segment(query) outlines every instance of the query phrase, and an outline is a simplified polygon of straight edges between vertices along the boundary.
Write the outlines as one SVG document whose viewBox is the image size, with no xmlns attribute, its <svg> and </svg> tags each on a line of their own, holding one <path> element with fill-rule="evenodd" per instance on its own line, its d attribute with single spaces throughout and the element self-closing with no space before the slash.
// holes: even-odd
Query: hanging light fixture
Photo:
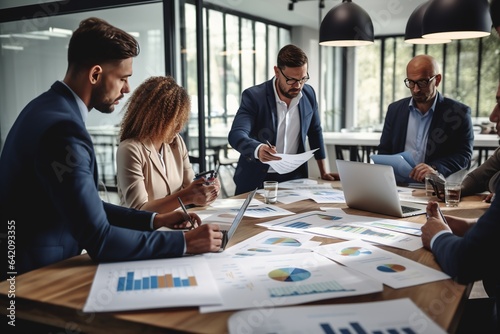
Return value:
<svg viewBox="0 0 500 334">
<path fill-rule="evenodd" d="M 424 15 L 426 11 L 429 6 L 431 1 L 427 1 L 416 8 L 410 16 L 407 22 L 405 33 L 405 42 L 412 44 L 442 44 L 451 42 L 451 39 L 425 38 L 422 37 L 422 23 Z"/>
<path fill-rule="evenodd" d="M 457 39 L 476 38 L 484 37 L 490 35 L 492 25 L 489 10 L 489 5 L 488 0 L 431 0 L 423 18 L 422 33 L 423 38 Z"/>
<path fill-rule="evenodd" d="M 373 25 L 370 17 L 367 12 L 350 0 L 343 0 L 342 3 L 332 8 L 323 19 L 320 26 L 320 33 L 319 44 L 327 46 L 357 46 L 373 44 L 374 40 L 374 34 Z"/>
</svg>

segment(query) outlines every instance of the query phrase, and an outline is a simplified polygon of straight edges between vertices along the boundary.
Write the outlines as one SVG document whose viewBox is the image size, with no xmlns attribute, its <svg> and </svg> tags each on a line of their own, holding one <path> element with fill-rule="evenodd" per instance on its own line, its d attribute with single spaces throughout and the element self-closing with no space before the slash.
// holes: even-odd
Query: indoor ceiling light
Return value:
<svg viewBox="0 0 500 334">
<path fill-rule="evenodd" d="M 343 0 L 342 3 L 332 8 L 323 19 L 320 26 L 320 33 L 319 44 L 327 46 L 357 46 L 373 44 L 374 40 L 374 33 L 372 21 L 368 13 L 359 6 L 351 2 L 351 0 Z"/>
<path fill-rule="evenodd" d="M 426 38 L 453 39 L 478 38 L 490 35 L 492 26 L 491 18 L 489 12 L 489 5 L 488 0 L 432 0 L 423 17 L 422 36 Z"/>
<path fill-rule="evenodd" d="M 451 42 L 451 39 L 423 38 L 422 35 L 422 25 L 423 17 L 431 1 L 427 1 L 416 8 L 410 16 L 407 22 L 405 33 L 405 42 L 412 44 L 440 44 L 447 43 Z"/>
</svg>

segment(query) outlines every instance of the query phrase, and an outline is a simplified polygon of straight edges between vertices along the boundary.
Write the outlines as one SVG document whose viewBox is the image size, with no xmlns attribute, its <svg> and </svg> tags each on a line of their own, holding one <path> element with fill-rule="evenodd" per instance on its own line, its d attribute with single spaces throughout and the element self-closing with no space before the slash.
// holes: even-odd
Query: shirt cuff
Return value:
<svg viewBox="0 0 500 334">
<path fill-rule="evenodd" d="M 263 145 L 265 144 L 261 144 L 259 145 L 258 145 L 254 152 L 254 158 L 257 160 L 259 160 L 258 155 L 259 148 Z"/>
<path fill-rule="evenodd" d="M 433 246 L 434 242 L 437 238 L 438 237 L 443 234 L 448 233 L 452 234 L 451 232 L 446 230 L 443 230 L 435 234 L 431 240 L 430 245 L 431 250 L 433 250 Z"/>
<path fill-rule="evenodd" d="M 153 213 L 151 217 L 150 224 L 150 229 L 153 230 L 154 230 L 154 223 L 153 225 L 154 219 L 157 214 L 158 213 L 154 212 Z"/>
</svg>

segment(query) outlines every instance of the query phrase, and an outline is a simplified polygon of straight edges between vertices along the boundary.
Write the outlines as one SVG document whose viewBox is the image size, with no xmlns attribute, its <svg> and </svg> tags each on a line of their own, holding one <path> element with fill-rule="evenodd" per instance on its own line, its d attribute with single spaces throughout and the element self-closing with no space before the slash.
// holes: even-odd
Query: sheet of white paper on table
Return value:
<svg viewBox="0 0 500 334">
<path fill-rule="evenodd" d="M 289 173 L 295 170 L 310 159 L 314 154 L 313 154 L 317 149 L 307 151 L 303 153 L 297 154 L 286 154 L 278 153 L 274 155 L 282 158 L 279 160 L 275 160 L 264 162 L 270 165 L 276 172 L 280 174 L 284 174 Z"/>
<path fill-rule="evenodd" d="M 298 191 L 287 189 L 279 189 L 277 192 L 277 201 L 284 204 L 288 204 L 300 201 L 309 199 L 308 193 L 305 191 Z M 256 192 L 260 195 L 258 196 L 264 197 L 264 191 L 265 190 L 261 189 Z"/>
<path fill-rule="evenodd" d="M 304 200 L 308 200 L 310 198 L 309 197 L 305 191 L 285 190 L 278 190 L 278 194 L 277 198 L 278 202 L 285 204 L 289 204 Z"/>
<path fill-rule="evenodd" d="M 287 181 L 281 182 L 279 184 L 279 188 L 288 189 L 294 189 L 296 186 L 301 185 L 310 185 L 319 183 L 315 180 L 307 178 L 301 178 L 299 179 L 295 179 Z"/>
<path fill-rule="evenodd" d="M 423 247 L 421 238 L 416 236 L 370 225 L 375 222 L 376 224 L 387 223 L 386 219 L 346 214 L 341 208 L 325 211 L 312 211 L 294 215 L 291 217 L 280 218 L 267 222 L 256 224 L 271 229 L 285 231 L 296 233 L 311 233 L 331 237 L 339 238 L 347 240 L 360 239 L 378 243 L 407 250 L 413 251 Z M 398 221 L 394 220 L 394 226 Z"/>
<path fill-rule="evenodd" d="M 180 307 L 218 304 L 222 302 L 218 287 L 211 272 L 207 261 L 202 255 L 189 257 L 165 259 L 108 263 L 102 263 L 98 265 L 89 295 L 83 309 L 84 312 L 101 312 L 135 310 L 172 307 Z"/>
<path fill-rule="evenodd" d="M 302 252 L 312 252 L 312 248 L 317 247 L 322 243 L 310 240 L 313 236 L 293 233 L 267 230 L 240 242 L 225 249 L 223 255 L 235 258 L 240 257 L 277 255 L 280 254 L 284 255 Z"/>
<path fill-rule="evenodd" d="M 333 305 L 319 305 L 293 306 L 269 309 L 258 309 L 239 311 L 232 314 L 228 320 L 228 329 L 230 334 L 249 333 L 274 333 L 278 334 L 299 333 L 319 334 L 332 333 L 398 333 L 433 334 L 447 334 L 444 330 L 440 327 L 408 298 L 391 300 L 361 303 L 353 303 Z"/>
<path fill-rule="evenodd" d="M 402 288 L 451 278 L 444 273 L 388 251 L 387 251 L 359 239 L 316 247 L 314 251 L 350 268 L 357 270 L 395 289 Z"/>
<path fill-rule="evenodd" d="M 245 212 L 244 216 L 248 217 L 257 218 L 262 218 L 278 216 L 282 216 L 293 215 L 294 212 L 281 208 L 275 205 L 263 204 L 256 206 L 248 207 Z M 239 209 L 229 209 L 233 214 L 237 213 Z"/>
<path fill-rule="evenodd" d="M 421 236 L 421 228 L 422 224 L 407 221 L 403 220 L 391 219 L 386 219 L 372 218 L 376 220 L 374 220 L 364 223 L 371 226 L 398 232 L 409 234 L 417 236 Z M 321 210 L 333 212 L 340 210 L 336 207 L 320 207 Z"/>
<path fill-rule="evenodd" d="M 242 206 L 245 200 L 245 198 L 240 199 L 232 198 L 227 198 L 223 199 L 217 199 L 209 205 L 209 207 L 217 209 L 237 208 L 238 209 Z M 265 203 L 259 200 L 254 197 L 250 203 L 248 207 L 260 205 L 264 204 Z"/>
<path fill-rule="evenodd" d="M 204 313 L 262 307 L 272 307 L 297 304 L 327 299 L 367 294 L 382 291 L 383 287 L 381 283 L 359 272 L 337 264 L 321 255 L 313 253 L 295 253 L 295 254 L 267 256 L 263 262 L 261 257 L 232 258 L 224 257 L 211 257 L 207 260 L 222 297 L 222 305 L 200 306 L 200 312 Z"/>
<path fill-rule="evenodd" d="M 317 203 L 345 203 L 345 199 L 343 191 L 336 189 L 321 189 L 317 190 L 312 190 L 308 191 L 309 195 L 310 198 Z"/>
</svg>

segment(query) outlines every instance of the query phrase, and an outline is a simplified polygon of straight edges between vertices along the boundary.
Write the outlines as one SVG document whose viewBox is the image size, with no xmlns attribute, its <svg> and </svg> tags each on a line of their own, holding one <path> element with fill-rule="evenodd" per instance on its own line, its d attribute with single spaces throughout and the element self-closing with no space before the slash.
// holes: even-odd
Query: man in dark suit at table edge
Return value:
<svg viewBox="0 0 500 334">
<path fill-rule="evenodd" d="M 476 298 L 467 300 L 457 334 L 476 333 L 499 333 L 500 327 L 498 322 L 500 318 L 500 274 L 499 270 L 500 250 L 498 243 L 500 236 L 500 195 L 500 183 L 496 183 L 496 195 L 487 211 L 477 219 L 445 215 L 447 223 L 443 221 L 439 213 L 437 202 L 430 202 L 427 206 L 428 221 L 422 226 L 422 241 L 425 248 L 431 250 L 441 269 L 459 283 L 467 284 L 482 280 L 489 298 Z M 500 0 L 492 0 L 490 4 L 490 12 L 493 25 L 500 36 Z M 490 115 L 490 121 L 496 124 L 496 131 L 500 136 L 500 82 L 499 82 L 496 95 L 496 104 Z"/>
<path fill-rule="evenodd" d="M 219 250 L 222 240 L 222 233 L 217 225 L 207 224 L 186 232 L 180 231 L 156 231 L 160 226 L 181 229 L 190 226 L 188 220 L 193 220 L 195 225 L 202 224 L 200 219 L 195 213 L 188 217 L 179 211 L 162 214 L 125 208 L 101 201 L 98 190 L 98 174 L 93 144 L 84 122 L 93 107 L 104 113 L 111 113 L 124 95 L 130 92 L 128 79 L 132 74 L 132 61 L 139 53 L 139 44 L 131 35 L 97 18 L 90 18 L 82 21 L 70 40 L 68 50 L 68 68 L 63 81 L 56 81 L 49 90 L 31 101 L 21 112 L 9 132 L 0 159 L 0 199 L 4 230 L 2 243 L 9 246 L 6 269 L 1 273 L 10 277 L 78 255 L 85 249 L 92 259 L 99 262 L 141 260 L 182 256 L 187 253 L 200 253 Z"/>
</svg>

